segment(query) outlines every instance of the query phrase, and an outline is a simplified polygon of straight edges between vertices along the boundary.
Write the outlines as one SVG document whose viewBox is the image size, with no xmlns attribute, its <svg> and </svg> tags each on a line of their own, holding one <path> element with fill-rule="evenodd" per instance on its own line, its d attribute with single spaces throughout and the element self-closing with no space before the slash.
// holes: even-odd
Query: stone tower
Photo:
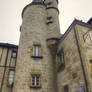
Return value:
<svg viewBox="0 0 92 92">
<path fill-rule="evenodd" d="M 25 7 L 22 13 L 23 22 L 22 23 L 21 30 L 20 41 L 18 50 L 18 54 L 16 68 L 15 78 L 14 83 L 13 92 L 57 92 L 56 84 L 56 80 L 54 62 L 54 54 L 53 49 L 50 50 L 49 46 L 54 47 L 55 47 L 56 41 L 57 39 L 58 41 L 59 34 L 60 36 L 58 17 L 58 10 L 57 6 L 58 4 L 56 0 L 33 0 L 32 3 L 31 3 Z"/>
</svg>

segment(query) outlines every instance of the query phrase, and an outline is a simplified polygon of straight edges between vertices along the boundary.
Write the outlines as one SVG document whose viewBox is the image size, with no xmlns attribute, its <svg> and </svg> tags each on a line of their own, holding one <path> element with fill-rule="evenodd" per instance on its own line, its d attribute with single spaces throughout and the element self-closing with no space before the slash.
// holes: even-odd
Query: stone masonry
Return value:
<svg viewBox="0 0 92 92">
<path fill-rule="evenodd" d="M 58 6 L 58 0 L 34 0 L 24 8 L 22 14 L 22 25 L 20 29 L 21 35 L 20 33 L 20 37 L 19 46 L 14 45 L 12 44 L 4 43 L 0 43 L 0 92 L 81 92 L 92 92 L 92 40 L 92 18 L 86 23 L 83 22 L 76 19 L 73 22 L 69 27 L 66 32 L 62 35 L 60 35 L 60 30 L 58 17 L 59 13 Z M 13 70 L 14 74 L 12 73 L 11 77 L 10 75 L 10 71 Z M 9 81 L 11 82 L 12 80 L 12 85 L 9 85 Z M 14 55 L 15 57 L 12 56 Z"/>
</svg>

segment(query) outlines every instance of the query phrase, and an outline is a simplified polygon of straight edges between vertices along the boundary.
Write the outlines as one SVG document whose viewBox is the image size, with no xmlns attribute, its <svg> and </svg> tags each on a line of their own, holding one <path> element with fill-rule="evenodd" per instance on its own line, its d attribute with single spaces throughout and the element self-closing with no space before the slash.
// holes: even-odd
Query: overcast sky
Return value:
<svg viewBox="0 0 92 92">
<path fill-rule="evenodd" d="M 20 33 L 19 31 L 22 20 L 21 17 L 22 8 L 23 10 L 24 6 L 31 2 L 31 0 L 0 0 L 0 42 L 4 42 L 9 43 L 18 44 L 19 42 L 19 37 Z M 84 20 L 82 21 L 86 22 L 88 21 L 91 16 L 92 18 L 92 0 L 60 0 L 59 3 L 59 7 L 60 13 L 59 17 L 60 21 L 60 25 L 61 33 L 64 33 L 67 29 L 74 19 L 75 18 L 79 19 L 80 20 Z"/>
</svg>

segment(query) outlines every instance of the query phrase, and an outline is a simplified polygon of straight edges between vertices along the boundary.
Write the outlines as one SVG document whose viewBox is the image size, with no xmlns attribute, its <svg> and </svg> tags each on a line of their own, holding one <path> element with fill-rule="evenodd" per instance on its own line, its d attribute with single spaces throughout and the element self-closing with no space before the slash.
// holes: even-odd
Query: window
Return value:
<svg viewBox="0 0 92 92">
<path fill-rule="evenodd" d="M 10 70 L 9 73 L 8 84 L 9 86 L 13 86 L 14 78 L 14 70 Z"/>
<path fill-rule="evenodd" d="M 33 56 L 30 56 L 34 59 L 37 60 L 38 59 L 42 59 L 43 57 L 43 55 L 42 57 L 40 52 L 42 51 L 40 51 L 41 47 L 41 45 L 34 45 L 33 48 Z"/>
<path fill-rule="evenodd" d="M 16 58 L 17 54 L 17 52 L 16 51 L 12 51 L 12 57 L 15 58 Z"/>
<path fill-rule="evenodd" d="M 60 64 L 63 65 L 65 64 L 64 59 L 64 55 L 63 48 L 58 55 L 59 61 Z"/>
<path fill-rule="evenodd" d="M 58 69 L 60 70 L 65 68 L 65 64 L 64 53 L 63 49 L 61 49 L 61 50 L 57 55 L 58 60 L 57 58 L 58 65 Z"/>
<path fill-rule="evenodd" d="M 92 42 L 92 33 L 90 33 L 90 39 Z"/>
<path fill-rule="evenodd" d="M 65 85 L 64 88 L 64 92 L 69 92 L 69 90 L 68 85 Z"/>
<path fill-rule="evenodd" d="M 47 8 L 52 7 L 52 2 L 48 2 L 50 3 L 47 3 Z"/>
<path fill-rule="evenodd" d="M 38 74 L 33 74 L 31 80 L 31 87 L 40 87 L 40 75 Z"/>
<path fill-rule="evenodd" d="M 47 24 L 53 23 L 52 17 L 47 17 Z"/>
<path fill-rule="evenodd" d="M 36 56 L 40 56 L 40 45 L 35 45 L 33 49 L 33 55 Z"/>
</svg>

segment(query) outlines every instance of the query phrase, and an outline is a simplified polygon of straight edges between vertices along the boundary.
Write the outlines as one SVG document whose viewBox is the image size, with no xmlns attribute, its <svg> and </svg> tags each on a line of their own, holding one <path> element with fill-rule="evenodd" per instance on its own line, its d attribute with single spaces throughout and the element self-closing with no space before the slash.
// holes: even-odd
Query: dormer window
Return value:
<svg viewBox="0 0 92 92">
<path fill-rule="evenodd" d="M 52 2 L 48 2 L 50 3 L 47 3 L 47 8 L 52 7 Z"/>
<path fill-rule="evenodd" d="M 12 58 L 16 58 L 17 56 L 17 52 L 16 51 L 12 51 Z"/>
<path fill-rule="evenodd" d="M 47 17 L 47 24 L 53 23 L 53 21 L 52 17 Z"/>
<path fill-rule="evenodd" d="M 13 86 L 14 78 L 14 70 L 10 70 L 9 73 L 8 82 L 8 84 L 11 88 Z"/>
</svg>

